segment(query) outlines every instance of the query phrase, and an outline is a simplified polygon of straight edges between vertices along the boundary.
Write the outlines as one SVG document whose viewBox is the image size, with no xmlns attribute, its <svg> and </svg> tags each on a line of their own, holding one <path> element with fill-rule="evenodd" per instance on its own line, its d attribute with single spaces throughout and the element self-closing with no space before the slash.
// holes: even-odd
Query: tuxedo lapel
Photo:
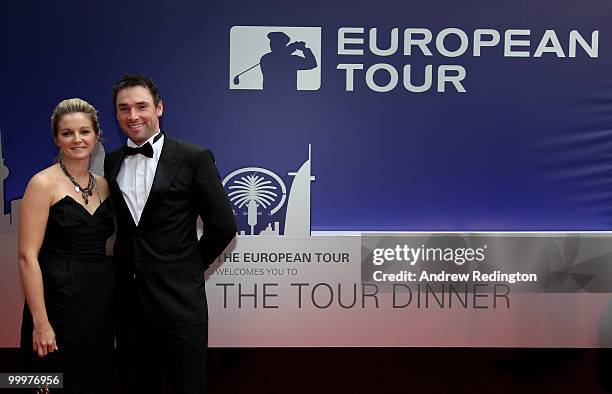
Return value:
<svg viewBox="0 0 612 394">
<path fill-rule="evenodd" d="M 116 158 L 110 158 L 109 156 L 110 161 L 110 165 L 108 169 L 108 174 L 105 174 L 107 180 L 110 185 L 115 182 L 119 172 L 122 166 L 125 156 L 124 150 L 121 149 L 114 154 L 118 157 Z"/>
<path fill-rule="evenodd" d="M 130 211 L 128 207 L 122 192 L 115 178 L 109 186 L 111 195 L 113 198 L 114 207 L 117 215 L 127 219 L 126 221 L 133 227 L 137 227 Z"/>
<path fill-rule="evenodd" d="M 139 225 L 146 221 L 149 211 L 153 210 L 157 202 L 169 188 L 173 181 L 177 173 L 180 166 L 180 156 L 179 147 L 176 141 L 165 135 L 161 154 L 157 166 L 153 182 L 144 208 L 141 217 Z"/>
</svg>

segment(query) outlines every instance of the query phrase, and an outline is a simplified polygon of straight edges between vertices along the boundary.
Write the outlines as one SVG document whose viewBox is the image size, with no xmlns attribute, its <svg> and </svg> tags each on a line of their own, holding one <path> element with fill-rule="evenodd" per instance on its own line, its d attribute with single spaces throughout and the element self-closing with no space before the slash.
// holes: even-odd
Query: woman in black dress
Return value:
<svg viewBox="0 0 612 394">
<path fill-rule="evenodd" d="M 38 173 L 30 180 L 23 198 L 20 214 L 19 237 L 19 263 L 26 300 L 21 331 L 21 348 L 27 372 L 64 372 L 64 392 L 77 393 L 106 393 L 110 390 L 113 337 L 113 314 L 114 270 L 111 258 L 106 256 L 106 242 L 114 231 L 113 216 L 107 183 L 104 178 L 89 172 L 91 154 L 100 137 L 100 131 L 96 109 L 82 99 L 68 99 L 58 104 L 52 115 L 53 140 L 60 149 L 60 161 Z"/>
</svg>

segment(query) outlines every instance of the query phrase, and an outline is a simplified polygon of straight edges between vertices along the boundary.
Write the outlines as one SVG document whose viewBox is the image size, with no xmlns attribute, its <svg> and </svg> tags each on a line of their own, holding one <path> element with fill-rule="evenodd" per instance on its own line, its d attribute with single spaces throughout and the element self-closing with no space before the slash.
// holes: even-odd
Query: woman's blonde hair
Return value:
<svg viewBox="0 0 612 394">
<path fill-rule="evenodd" d="M 59 122 L 63 116 L 72 113 L 83 113 L 89 116 L 96 134 L 100 135 L 101 132 L 98 119 L 97 110 L 90 104 L 86 101 L 79 98 L 72 98 L 61 101 L 55 108 L 51 117 L 51 128 L 54 139 L 56 140 L 59 132 L 58 127 Z"/>
</svg>

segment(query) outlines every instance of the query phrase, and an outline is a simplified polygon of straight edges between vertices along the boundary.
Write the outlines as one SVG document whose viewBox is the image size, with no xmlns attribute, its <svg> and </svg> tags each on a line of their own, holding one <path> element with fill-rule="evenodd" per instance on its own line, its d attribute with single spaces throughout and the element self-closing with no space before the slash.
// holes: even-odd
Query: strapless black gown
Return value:
<svg viewBox="0 0 612 394">
<path fill-rule="evenodd" d="M 42 273 L 46 309 L 50 323 L 55 332 L 58 350 L 40 359 L 32 350 L 32 317 L 26 304 L 24 309 L 21 333 L 21 347 L 24 364 L 24 372 L 64 372 L 64 393 L 108 393 L 111 379 L 111 364 L 114 339 L 113 330 L 114 314 L 115 272 L 112 258 L 106 255 L 106 244 L 114 229 L 113 213 L 110 198 L 104 200 L 93 215 L 70 196 L 65 196 L 50 208 L 44 240 L 39 253 L 39 261 Z"/>
</svg>

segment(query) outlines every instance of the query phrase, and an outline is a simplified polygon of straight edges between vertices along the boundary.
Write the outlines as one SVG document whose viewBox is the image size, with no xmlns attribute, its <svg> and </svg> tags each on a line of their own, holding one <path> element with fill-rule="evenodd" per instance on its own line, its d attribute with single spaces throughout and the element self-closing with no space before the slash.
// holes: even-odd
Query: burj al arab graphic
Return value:
<svg viewBox="0 0 612 394">
<path fill-rule="evenodd" d="M 278 221 L 267 223 L 267 227 L 262 230 L 257 234 L 255 228 L 260 222 L 263 216 L 261 212 L 267 212 L 268 216 L 272 216 L 287 203 L 285 218 L 284 232 L 281 236 L 298 238 L 309 237 L 311 228 L 310 217 L 310 205 L 311 182 L 316 179 L 311 173 L 311 146 L 309 145 L 307 159 L 296 172 L 291 172 L 287 174 L 294 177 L 288 196 L 285 184 L 280 177 L 268 169 L 257 167 L 248 167 L 239 169 L 226 176 L 223 183 L 235 213 L 247 215 L 248 233 L 245 229 L 239 231 L 238 236 L 265 236 L 269 237 L 280 236 L 280 225 Z"/>
</svg>

